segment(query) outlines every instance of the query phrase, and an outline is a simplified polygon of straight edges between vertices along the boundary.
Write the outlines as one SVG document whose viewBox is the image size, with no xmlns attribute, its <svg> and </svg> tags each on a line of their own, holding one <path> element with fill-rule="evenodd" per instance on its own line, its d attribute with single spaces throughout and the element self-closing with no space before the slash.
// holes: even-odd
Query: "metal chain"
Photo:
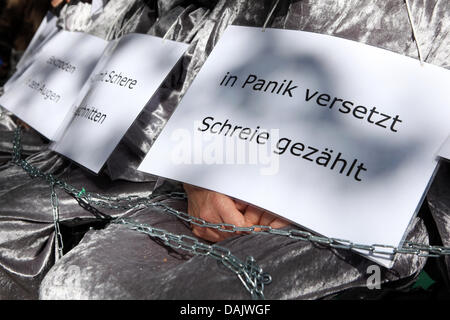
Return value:
<svg viewBox="0 0 450 320">
<path fill-rule="evenodd" d="M 54 184 L 52 182 L 51 187 L 51 202 L 53 213 L 54 224 L 55 232 L 55 246 L 57 254 L 56 256 L 56 260 L 58 260 L 62 258 L 63 254 L 63 248 L 64 250 L 62 235 L 60 230 L 59 221 L 59 201 L 56 193 L 54 188 Z"/>
<path fill-rule="evenodd" d="M 216 245 L 208 245 L 191 236 L 174 234 L 162 229 L 156 228 L 146 224 L 136 223 L 129 219 L 120 218 L 113 221 L 112 223 L 125 225 L 136 231 L 146 234 L 154 238 L 160 239 L 166 245 L 176 249 L 181 249 L 196 255 L 209 256 L 219 261 L 234 273 L 235 273 L 254 300 L 264 299 L 263 289 L 265 284 L 269 284 L 272 280 L 270 275 L 264 272 L 256 263 L 253 257 L 247 257 L 246 262 L 242 262 L 231 253 L 229 249 Z"/>
<path fill-rule="evenodd" d="M 132 195 L 125 197 L 114 197 L 93 193 L 85 192 L 84 187 L 80 190 L 58 179 L 52 175 L 44 173 L 21 158 L 21 129 L 17 128 L 14 135 L 13 156 L 13 162 L 21 167 L 32 177 L 41 177 L 50 183 L 52 187 L 52 205 L 58 206 L 56 194 L 53 189 L 56 185 L 77 199 L 84 201 L 93 206 L 112 209 L 127 210 L 142 207 L 157 207 L 163 209 L 163 211 L 191 224 L 201 227 L 210 228 L 229 233 L 240 232 L 259 234 L 271 234 L 327 246 L 331 248 L 351 250 L 356 250 L 368 255 L 380 255 L 391 256 L 395 254 L 408 254 L 423 257 L 437 257 L 450 255 L 450 247 L 436 246 L 405 241 L 401 247 L 391 245 L 377 244 L 368 245 L 355 243 L 348 240 L 313 235 L 309 232 L 296 229 L 275 229 L 269 226 L 257 225 L 250 227 L 239 227 L 232 224 L 222 223 L 211 223 L 178 210 L 164 204 L 160 201 L 167 198 L 174 199 L 186 199 L 186 194 L 178 192 L 174 192 L 163 195 L 150 195 L 146 197 Z M 255 264 L 254 258 L 250 257 L 243 263 L 233 256 L 228 249 L 214 245 L 206 245 L 195 238 L 183 235 L 176 235 L 162 229 L 158 229 L 146 224 L 136 223 L 128 219 L 118 218 L 112 220 L 112 223 L 130 226 L 134 230 L 162 240 L 166 245 L 200 255 L 210 256 L 220 261 L 236 274 L 246 289 L 252 294 L 252 298 L 264 298 L 263 292 L 264 284 L 270 283 L 271 277 Z M 157 196 L 165 196 L 158 200 Z"/>
<path fill-rule="evenodd" d="M 197 217 L 192 216 L 182 211 L 177 210 L 160 202 L 153 202 L 148 204 L 153 207 L 160 207 L 166 212 L 171 214 L 182 220 L 200 227 L 210 228 L 225 232 L 233 233 L 238 232 L 257 234 L 269 234 L 286 237 L 297 240 L 306 241 L 339 249 L 356 250 L 368 255 L 378 255 L 391 256 L 395 254 L 410 254 L 422 257 L 438 257 L 446 255 L 450 255 L 450 247 L 436 246 L 405 241 L 402 247 L 397 247 L 392 245 L 378 244 L 367 245 L 355 243 L 351 241 L 342 239 L 315 235 L 309 232 L 296 229 L 277 229 L 264 225 L 254 225 L 250 227 L 239 227 L 232 224 L 224 223 L 211 223 Z"/>
<path fill-rule="evenodd" d="M 41 170 L 21 158 L 21 130 L 19 127 L 15 129 L 13 145 L 13 153 L 12 162 L 19 166 L 33 178 L 41 178 L 47 181 L 48 183 L 63 189 L 67 193 L 71 195 L 78 200 L 82 200 L 90 204 L 98 207 L 119 210 L 126 210 L 135 208 L 146 204 L 153 198 L 151 194 L 145 197 L 135 195 L 131 195 L 124 197 L 116 197 L 89 192 L 86 192 L 84 188 L 79 189 L 55 177 L 54 175 L 42 172 Z M 173 197 L 180 196 L 180 193 L 174 192 Z"/>
<path fill-rule="evenodd" d="M 245 264 L 237 258 L 226 248 L 215 245 L 208 245 L 201 242 L 195 238 L 184 235 L 176 235 L 165 230 L 152 227 L 148 225 L 138 224 L 126 219 L 120 218 L 112 219 L 113 223 L 130 226 L 134 230 L 145 233 L 152 237 L 162 239 L 165 245 L 187 251 L 197 255 L 209 256 L 217 260 L 221 261 L 223 265 L 235 273 L 245 288 L 255 300 L 264 299 L 264 285 L 271 283 L 271 276 L 263 271 L 256 263 L 253 257 L 247 257 Z M 13 146 L 13 153 L 12 162 L 19 166 L 33 178 L 38 177 L 43 179 L 50 183 L 51 187 L 51 201 L 54 219 L 57 257 L 60 258 L 63 256 L 63 245 L 62 236 L 59 226 L 59 202 L 54 187 L 58 186 L 78 200 L 86 202 L 91 205 L 112 209 L 122 209 L 126 210 L 145 206 L 149 207 L 154 204 L 150 201 L 156 196 L 150 195 L 147 197 L 143 197 L 131 195 L 126 197 L 114 197 L 93 193 L 86 192 L 84 188 L 80 190 L 72 186 L 50 174 L 45 173 L 30 164 L 25 160 L 21 159 L 21 130 L 19 126 L 15 131 Z M 172 192 L 165 195 L 172 199 L 186 199 L 186 194 L 177 192 Z"/>
</svg>

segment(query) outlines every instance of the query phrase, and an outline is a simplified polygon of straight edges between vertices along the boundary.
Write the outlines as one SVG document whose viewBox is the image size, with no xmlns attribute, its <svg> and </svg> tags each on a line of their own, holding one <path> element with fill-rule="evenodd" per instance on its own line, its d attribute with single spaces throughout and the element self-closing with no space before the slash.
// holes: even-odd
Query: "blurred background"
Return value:
<svg viewBox="0 0 450 320">
<path fill-rule="evenodd" d="M 35 33 L 44 17 L 49 10 L 57 13 L 66 2 L 70 2 L 70 0 L 2 0 L 0 3 L 0 86 L 2 86 L 13 72 L 15 65 Z M 92 1 L 83 1 L 87 3 Z"/>
</svg>

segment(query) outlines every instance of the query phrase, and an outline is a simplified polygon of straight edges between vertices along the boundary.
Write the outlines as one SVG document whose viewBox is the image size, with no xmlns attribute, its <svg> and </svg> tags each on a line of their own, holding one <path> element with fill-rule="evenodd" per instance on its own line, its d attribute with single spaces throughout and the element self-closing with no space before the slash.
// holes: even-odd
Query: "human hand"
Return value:
<svg viewBox="0 0 450 320">
<path fill-rule="evenodd" d="M 63 2 L 63 0 L 51 0 L 51 2 L 50 2 L 52 7 L 56 8 L 57 7 Z M 67 0 L 64 2 L 68 3 L 71 1 L 69 0 Z"/>
<path fill-rule="evenodd" d="M 211 223 L 223 223 L 232 224 L 238 227 L 250 227 L 254 225 L 266 225 L 275 228 L 280 228 L 288 225 L 289 223 L 265 211 L 238 200 L 234 200 L 227 196 L 216 192 L 185 184 L 184 185 L 188 198 L 188 213 L 192 216 L 200 218 Z M 192 224 L 193 234 L 199 237 L 212 242 L 219 242 L 236 234 L 241 234 L 242 232 L 235 233 L 220 231 L 216 229 L 202 227 Z"/>
</svg>

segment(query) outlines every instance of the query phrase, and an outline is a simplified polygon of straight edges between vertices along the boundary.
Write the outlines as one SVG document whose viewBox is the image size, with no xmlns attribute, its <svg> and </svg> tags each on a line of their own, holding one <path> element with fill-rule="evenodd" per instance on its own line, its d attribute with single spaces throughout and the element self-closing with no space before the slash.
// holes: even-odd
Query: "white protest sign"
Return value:
<svg viewBox="0 0 450 320">
<path fill-rule="evenodd" d="M 171 41 L 164 41 L 160 38 L 142 34 L 128 34 L 109 46 L 107 51 L 90 78 L 87 93 L 79 98 L 73 109 L 73 117 L 61 138 L 50 147 L 55 151 L 64 155 L 97 173 L 102 167 L 123 136 L 187 48 L 187 44 Z"/>
<path fill-rule="evenodd" d="M 427 64 L 421 67 L 419 61 L 384 50 L 344 39 L 307 32 L 258 28 L 229 26 L 200 71 L 197 77 L 141 164 L 139 170 L 220 192 L 258 206 L 323 235 L 365 244 L 379 244 L 398 245 L 402 241 L 406 228 L 420 204 L 437 164 L 435 154 L 447 136 L 450 119 L 450 71 Z M 379 258 L 379 263 L 391 266 L 391 260 Z"/>
<path fill-rule="evenodd" d="M 448 160 L 450 160 L 450 135 L 449 135 L 444 143 L 441 147 L 438 153 L 438 157 L 439 156 Z"/>
<path fill-rule="evenodd" d="M 107 41 L 91 35 L 75 32 L 61 31 L 45 44 L 37 54 L 29 68 L 23 73 L 16 80 L 0 99 L 0 104 L 20 118 L 50 140 L 55 140 L 57 131 L 71 108 L 81 89 L 97 63 L 106 45 Z"/>
</svg>

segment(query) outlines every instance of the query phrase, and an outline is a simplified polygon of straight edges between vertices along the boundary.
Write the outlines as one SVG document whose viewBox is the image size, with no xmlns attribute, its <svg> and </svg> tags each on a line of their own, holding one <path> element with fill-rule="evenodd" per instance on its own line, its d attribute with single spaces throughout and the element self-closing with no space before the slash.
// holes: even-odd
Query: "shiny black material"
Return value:
<svg viewBox="0 0 450 320">
<path fill-rule="evenodd" d="M 208 257 L 192 256 L 180 250 L 169 249 L 153 239 L 119 225 L 110 224 L 89 208 L 83 208 L 76 200 L 59 189 L 61 224 L 66 254 L 61 260 L 55 261 L 53 218 L 50 200 L 50 186 L 43 180 L 30 178 L 21 168 L 9 162 L 15 123 L 12 115 L 3 110 L 0 124 L 0 299 L 250 299 L 249 295 L 235 275 L 215 260 Z M 67 30 L 85 31 L 107 39 L 112 39 L 129 32 L 147 33 L 190 44 L 186 54 L 129 130 L 99 175 L 94 175 L 46 149 L 47 142 L 31 129 L 24 131 L 23 154 L 29 162 L 45 171 L 54 173 L 69 183 L 92 192 L 121 196 L 133 194 L 145 195 L 179 189 L 180 185 L 135 170 L 168 120 L 222 33 L 229 24 L 262 27 L 275 1 L 226 0 L 212 1 L 180 1 L 176 0 L 140 1 L 110 0 L 101 15 L 94 20 L 89 16 L 90 5 L 74 1 L 60 11 L 59 26 Z M 271 274 L 273 281 L 264 288 L 267 299 L 305 299 L 330 298 L 338 294 L 355 292 L 354 297 L 374 296 L 388 290 L 400 290 L 411 285 L 426 263 L 426 258 L 398 254 L 393 269 L 381 269 L 383 288 L 376 293 L 366 290 L 367 268 L 374 263 L 354 253 L 272 235 L 254 234 L 234 237 L 220 243 L 242 259 L 251 254 L 263 269 Z M 268 27 L 311 31 L 351 39 L 413 57 L 417 55 L 404 2 L 399 0 L 347 1 L 321 0 L 285 1 L 281 0 L 269 22 Z M 450 60 L 450 2 L 445 0 L 410 0 L 426 62 L 447 68 Z M 450 165 L 443 162 L 421 211 L 411 224 L 407 239 L 426 244 L 430 236 L 422 217 L 431 213 L 438 230 L 437 238 L 445 245 L 450 245 Z M 115 216 L 122 215 L 175 233 L 192 235 L 189 225 L 158 209 L 147 208 L 128 212 L 98 209 L 105 214 Z M 166 199 L 165 203 L 179 210 L 186 210 L 186 201 Z M 448 257 L 444 264 L 448 279 L 450 261 Z"/>
</svg>

